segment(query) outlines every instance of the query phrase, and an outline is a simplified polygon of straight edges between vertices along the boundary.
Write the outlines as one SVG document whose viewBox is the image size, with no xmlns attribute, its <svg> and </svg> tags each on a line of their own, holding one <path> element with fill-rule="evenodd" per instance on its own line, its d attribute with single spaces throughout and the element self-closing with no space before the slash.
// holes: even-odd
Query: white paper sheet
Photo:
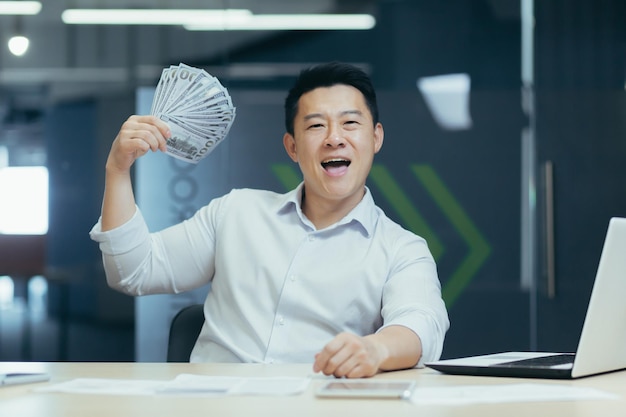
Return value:
<svg viewBox="0 0 626 417">
<path fill-rule="evenodd" d="M 168 382 L 167 381 L 147 380 L 112 379 L 90 378 L 78 378 L 69 381 L 42 387 L 35 390 L 37 392 L 58 392 L 82 394 L 101 394 L 124 395 L 152 395 Z"/>
<path fill-rule="evenodd" d="M 311 378 L 283 377 L 247 378 L 231 377 L 222 377 L 206 376 L 191 374 L 182 374 L 159 389 L 158 393 L 163 394 L 174 394 L 178 393 L 197 394 L 222 394 L 245 395 L 294 395 L 303 392 L 308 386 Z"/>
<path fill-rule="evenodd" d="M 80 378 L 39 388 L 36 392 L 58 392 L 84 394 L 133 395 L 192 395 L 199 396 L 242 395 L 294 395 L 305 391 L 309 384 L 311 378 L 281 377 L 249 378 L 210 376 L 189 374 L 181 374 L 172 380 L 142 380 L 120 379 Z"/>
<path fill-rule="evenodd" d="M 450 386 L 442 387 L 417 387 L 411 398 L 411 402 L 418 405 L 464 405 L 484 403 L 492 403 L 546 401 L 553 401 L 615 399 L 620 398 L 617 395 L 592 388 L 553 384 L 529 383 L 522 383 L 518 384 Z"/>
</svg>

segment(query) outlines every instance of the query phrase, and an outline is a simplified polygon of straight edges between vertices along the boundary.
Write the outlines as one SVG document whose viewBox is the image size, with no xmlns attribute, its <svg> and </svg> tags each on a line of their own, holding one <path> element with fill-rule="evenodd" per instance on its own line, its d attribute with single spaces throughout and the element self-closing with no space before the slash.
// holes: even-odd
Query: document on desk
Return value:
<svg viewBox="0 0 626 417">
<path fill-rule="evenodd" d="M 206 396 L 241 395 L 295 395 L 305 391 L 310 382 L 310 378 L 286 377 L 239 377 L 211 376 L 192 374 L 181 374 L 171 380 L 143 380 L 121 379 L 79 378 L 48 386 L 35 390 L 39 392 L 58 392 L 84 394 L 137 395 L 183 395 Z"/>
<path fill-rule="evenodd" d="M 586 400 L 619 399 L 618 395 L 588 387 L 557 384 L 527 383 L 512 384 L 479 385 L 431 387 L 416 388 L 411 398 L 411 402 L 418 405 L 464 405 L 486 403 L 499 403 L 516 402 Z"/>
<path fill-rule="evenodd" d="M 260 377 L 252 378 L 230 377 L 220 377 L 191 374 L 181 374 L 171 381 L 161 387 L 156 393 L 161 394 L 169 395 L 176 394 L 197 394 L 201 395 L 205 394 L 256 395 L 294 395 L 303 392 L 308 386 L 310 382 L 310 378 L 287 377 Z"/>
</svg>

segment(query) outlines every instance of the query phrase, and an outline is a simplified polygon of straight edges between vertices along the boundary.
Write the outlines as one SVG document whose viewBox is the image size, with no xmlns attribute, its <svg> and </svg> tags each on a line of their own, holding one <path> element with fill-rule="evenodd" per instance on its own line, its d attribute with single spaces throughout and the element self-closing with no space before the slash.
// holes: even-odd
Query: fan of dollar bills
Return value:
<svg viewBox="0 0 626 417">
<path fill-rule="evenodd" d="M 170 125 L 171 135 L 167 142 L 167 153 L 176 158 L 193 163 L 197 163 L 211 152 L 227 135 L 234 120 L 236 112 L 226 88 L 222 86 L 218 79 L 201 69 L 195 68 L 181 63 L 163 70 L 155 91 L 150 114 L 157 116 Z"/>
</svg>

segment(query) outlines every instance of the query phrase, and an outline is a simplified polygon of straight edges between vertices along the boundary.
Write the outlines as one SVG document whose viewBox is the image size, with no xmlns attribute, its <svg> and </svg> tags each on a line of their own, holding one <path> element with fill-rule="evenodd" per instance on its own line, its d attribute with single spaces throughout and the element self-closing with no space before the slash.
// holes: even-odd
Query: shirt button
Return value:
<svg viewBox="0 0 626 417">
<path fill-rule="evenodd" d="M 298 277 L 295 275 L 292 275 L 291 274 L 290 279 L 293 283 L 296 279 Z"/>
<path fill-rule="evenodd" d="M 315 240 L 315 236 L 313 235 L 308 235 L 308 240 L 312 242 L 313 241 Z"/>
<path fill-rule="evenodd" d="M 278 321 L 280 326 L 284 325 L 284 323 L 285 321 L 283 316 L 280 316 Z"/>
</svg>

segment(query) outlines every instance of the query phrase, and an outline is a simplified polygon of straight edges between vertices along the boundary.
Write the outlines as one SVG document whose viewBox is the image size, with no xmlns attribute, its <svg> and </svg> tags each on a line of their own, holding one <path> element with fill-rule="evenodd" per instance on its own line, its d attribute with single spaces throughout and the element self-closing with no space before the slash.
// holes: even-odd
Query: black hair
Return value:
<svg viewBox="0 0 626 417">
<path fill-rule="evenodd" d="M 329 87 L 340 84 L 351 86 L 359 90 L 363 95 L 373 119 L 374 125 L 378 124 L 378 110 L 375 90 L 369 76 L 362 70 L 354 65 L 337 62 L 330 62 L 332 63 L 321 64 L 301 71 L 296 81 L 286 97 L 284 105 L 285 113 L 285 125 L 287 133 L 294 134 L 294 122 L 298 109 L 298 103 L 301 96 L 306 93 L 320 87 Z"/>
</svg>

